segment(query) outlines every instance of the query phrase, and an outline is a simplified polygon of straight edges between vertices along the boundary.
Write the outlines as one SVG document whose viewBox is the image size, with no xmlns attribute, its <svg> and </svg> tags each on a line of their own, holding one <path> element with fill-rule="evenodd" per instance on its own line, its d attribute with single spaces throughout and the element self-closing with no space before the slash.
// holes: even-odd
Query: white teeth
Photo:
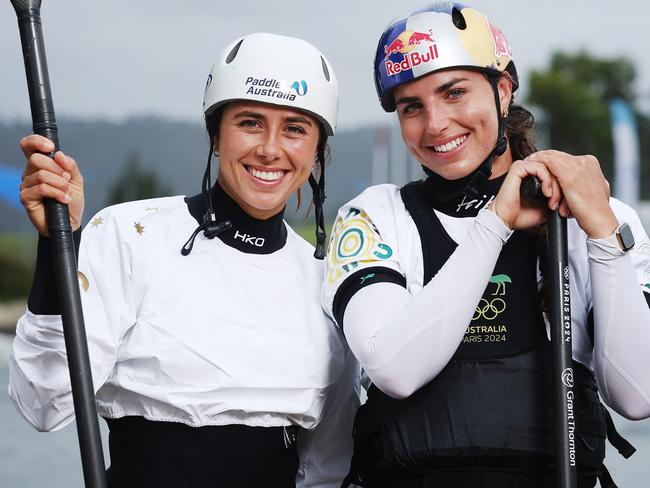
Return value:
<svg viewBox="0 0 650 488">
<path fill-rule="evenodd" d="M 253 168 L 249 168 L 250 173 L 257 178 L 267 181 L 275 181 L 281 178 L 283 171 L 267 172 L 269 171 L 260 171 Z"/>
<path fill-rule="evenodd" d="M 458 138 L 447 143 L 443 145 L 434 145 L 433 147 L 436 152 L 448 152 L 456 148 L 466 140 L 467 136 L 462 136 Z"/>
</svg>

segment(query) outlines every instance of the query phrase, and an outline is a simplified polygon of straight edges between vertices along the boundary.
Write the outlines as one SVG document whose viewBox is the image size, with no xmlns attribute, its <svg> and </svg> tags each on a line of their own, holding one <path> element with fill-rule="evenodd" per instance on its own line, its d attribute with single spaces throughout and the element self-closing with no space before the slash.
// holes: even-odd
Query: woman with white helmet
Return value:
<svg viewBox="0 0 650 488">
<path fill-rule="evenodd" d="M 359 403 L 354 383 L 356 362 L 318 303 L 323 263 L 313 257 L 314 249 L 282 221 L 286 200 L 309 180 L 313 187 L 318 229 L 316 256 L 323 253 L 324 235 L 322 224 L 323 178 L 327 137 L 334 134 L 338 107 L 338 90 L 334 71 L 318 49 L 299 39 L 260 33 L 242 37 L 223 49 L 208 78 L 203 105 L 210 146 L 202 193 L 193 197 L 179 196 L 119 204 L 97 212 L 83 232 L 75 230 L 79 248 L 79 276 L 98 411 L 109 425 L 111 466 L 107 472 L 110 487 L 251 487 L 338 486 L 350 465 L 352 416 Z M 36 275 L 25 315 L 19 320 L 10 367 L 10 394 L 21 414 L 38 430 L 57 430 L 72 422 L 74 414 L 60 318 L 48 255 L 43 200 L 44 196 L 69 204 L 73 229 L 79 229 L 83 207 L 83 181 L 74 160 L 60 152 L 50 159 L 51 141 L 30 135 L 20 142 L 28 160 L 20 198 L 40 236 Z M 218 181 L 211 185 L 210 163 L 213 153 L 219 158 Z"/>
<path fill-rule="evenodd" d="M 327 261 L 322 303 L 340 327 L 369 379 L 368 398 L 355 417 L 353 461 L 347 481 L 369 487 L 555 487 L 550 350 L 543 312 L 545 285 L 538 289 L 538 265 L 543 277 L 550 267 L 543 250 L 546 209 L 520 201 L 520 187 L 524 177 L 538 176 L 549 207 L 576 218 L 569 221 L 569 243 L 575 392 L 575 439 L 580 486 L 613 486 L 603 465 L 606 437 L 628 456 L 634 449 L 617 435 L 597 393 L 618 413 L 633 419 L 650 417 L 650 294 L 650 259 L 640 248 L 650 243 L 635 211 L 612 197 L 596 158 L 534 149 L 532 114 L 512 101 L 518 80 L 510 48 L 502 32 L 479 11 L 456 3 L 429 5 L 399 17 L 382 33 L 375 59 L 375 82 L 382 107 L 389 112 L 396 111 L 405 145 L 423 167 L 428 177 L 399 188 L 393 185 L 373 186 L 341 208 L 334 225 Z"/>
</svg>

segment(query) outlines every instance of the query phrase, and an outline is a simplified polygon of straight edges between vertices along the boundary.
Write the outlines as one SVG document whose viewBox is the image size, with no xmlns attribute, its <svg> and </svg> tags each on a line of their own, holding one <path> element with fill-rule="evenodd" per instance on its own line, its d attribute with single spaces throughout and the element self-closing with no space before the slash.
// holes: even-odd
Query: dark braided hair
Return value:
<svg viewBox="0 0 650 488">
<path fill-rule="evenodd" d="M 520 160 L 537 151 L 534 141 L 535 137 L 534 130 L 534 118 L 531 112 L 519 105 L 515 104 L 511 101 L 508 110 L 508 115 L 506 119 L 506 132 L 511 150 L 513 160 Z"/>
<path fill-rule="evenodd" d="M 513 161 L 521 160 L 538 150 L 535 144 L 534 118 L 531 112 L 522 106 L 514 103 L 512 98 L 508 108 L 508 115 L 505 120 L 506 122 L 506 133 L 511 150 Z M 533 243 L 533 251 L 539 260 L 539 264 L 541 279 L 539 286 L 539 298 L 542 309 L 545 313 L 548 313 L 550 300 L 547 283 L 544 277 L 547 275 L 548 267 L 548 263 L 546 246 L 547 230 L 545 223 L 537 228 L 529 231 L 534 236 Z"/>
</svg>

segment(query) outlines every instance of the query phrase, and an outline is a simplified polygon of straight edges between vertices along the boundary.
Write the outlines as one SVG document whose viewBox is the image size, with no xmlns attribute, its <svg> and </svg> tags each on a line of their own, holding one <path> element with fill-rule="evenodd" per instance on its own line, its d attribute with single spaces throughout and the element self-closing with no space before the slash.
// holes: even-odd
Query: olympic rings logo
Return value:
<svg viewBox="0 0 650 488">
<path fill-rule="evenodd" d="M 482 297 L 471 320 L 476 320 L 482 317 L 486 320 L 493 320 L 501 313 L 506 309 L 506 304 L 504 300 L 500 298 L 493 298 L 490 302 Z"/>
</svg>

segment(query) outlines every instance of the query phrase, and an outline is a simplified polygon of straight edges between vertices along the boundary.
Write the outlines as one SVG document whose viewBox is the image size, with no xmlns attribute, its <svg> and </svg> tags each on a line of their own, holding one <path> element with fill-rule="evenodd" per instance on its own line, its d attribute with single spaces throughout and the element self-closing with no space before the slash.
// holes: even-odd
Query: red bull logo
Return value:
<svg viewBox="0 0 650 488">
<path fill-rule="evenodd" d="M 385 52 L 386 54 L 385 59 L 392 55 L 403 51 L 405 46 L 403 41 L 399 37 L 394 40 L 388 45 L 384 47 Z"/>
<path fill-rule="evenodd" d="M 512 57 L 512 52 L 510 47 L 506 38 L 500 29 L 491 22 L 486 19 L 492 36 L 495 48 L 495 57 L 508 56 Z"/>
<path fill-rule="evenodd" d="M 401 33 L 391 42 L 384 46 L 385 56 L 385 67 L 387 75 L 394 75 L 412 68 L 420 64 L 429 62 L 439 57 L 437 46 L 433 37 L 431 30 L 424 32 L 406 30 Z M 423 42 L 429 43 L 426 52 L 411 52 Z M 403 59 L 394 61 L 388 59 L 395 54 L 403 54 Z"/>
<path fill-rule="evenodd" d="M 428 34 L 423 32 L 413 32 L 410 36 L 408 41 L 410 46 L 419 45 L 423 41 L 427 41 L 432 43 L 435 42 L 432 36 L 431 29 Z"/>
</svg>

